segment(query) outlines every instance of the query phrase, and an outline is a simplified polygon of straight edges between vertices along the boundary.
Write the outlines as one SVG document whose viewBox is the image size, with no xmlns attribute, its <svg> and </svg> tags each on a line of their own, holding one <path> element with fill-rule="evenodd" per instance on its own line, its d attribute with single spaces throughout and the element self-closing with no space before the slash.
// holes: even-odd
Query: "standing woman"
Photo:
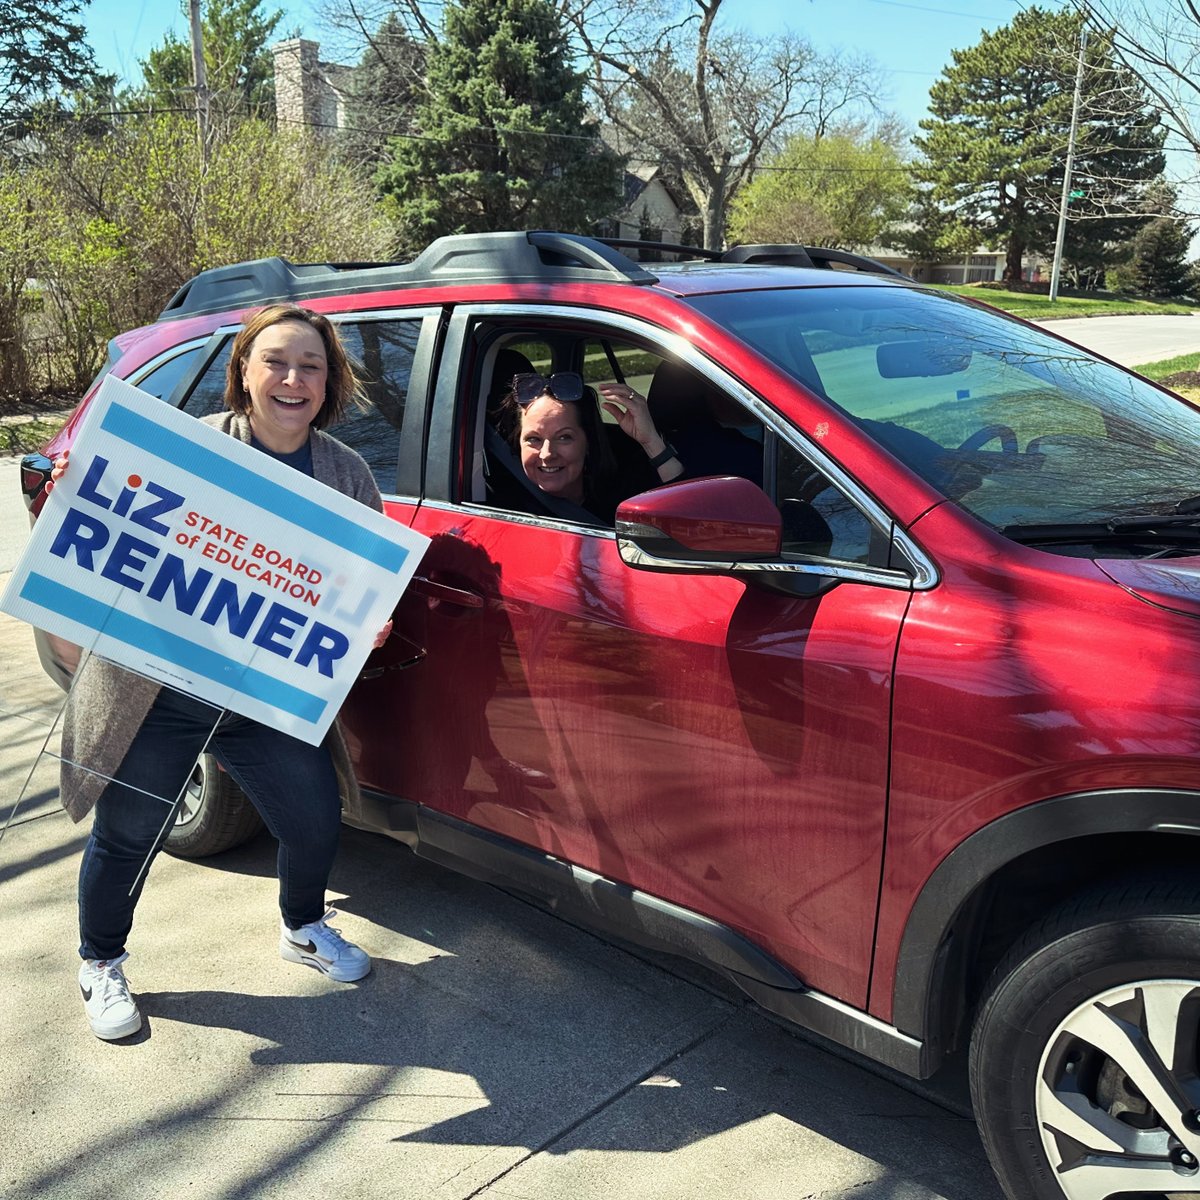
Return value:
<svg viewBox="0 0 1200 1200">
<path fill-rule="evenodd" d="M 336 722 L 322 745 L 314 746 L 243 716 L 218 712 L 212 706 L 93 656 L 83 667 L 67 701 L 62 746 L 62 804 L 75 822 L 93 811 L 93 826 L 83 854 L 79 875 L 80 985 L 90 1029 L 102 1040 L 117 1040 L 139 1031 L 142 1019 L 123 972 L 127 941 L 148 866 L 170 830 L 169 804 L 181 795 L 201 752 L 207 747 L 247 795 L 278 842 L 280 953 L 285 960 L 308 965 L 339 981 L 356 981 L 371 971 L 370 957 L 329 925 L 325 893 L 339 838 L 342 793 L 356 788 L 346 748 Z M 225 390 L 226 411 L 203 421 L 380 512 L 383 504 L 368 466 L 358 454 L 322 431 L 340 417 L 361 388 L 332 324 L 324 316 L 302 308 L 275 304 L 248 318 L 233 343 Z M 68 469 L 66 456 L 56 461 L 53 479 Z M 374 643 L 380 646 L 390 630 L 390 621 Z"/>
</svg>

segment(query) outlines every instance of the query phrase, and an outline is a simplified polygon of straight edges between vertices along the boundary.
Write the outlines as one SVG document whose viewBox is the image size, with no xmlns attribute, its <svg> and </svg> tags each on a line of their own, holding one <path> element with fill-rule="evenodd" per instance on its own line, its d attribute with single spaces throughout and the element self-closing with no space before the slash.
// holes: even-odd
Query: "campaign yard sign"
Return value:
<svg viewBox="0 0 1200 1200">
<path fill-rule="evenodd" d="M 0 602 L 0 609 L 130 669 L 315 744 L 321 741 L 428 545 L 428 539 L 111 376 L 96 394 L 76 434 L 68 470 L 52 490 Z"/>
</svg>

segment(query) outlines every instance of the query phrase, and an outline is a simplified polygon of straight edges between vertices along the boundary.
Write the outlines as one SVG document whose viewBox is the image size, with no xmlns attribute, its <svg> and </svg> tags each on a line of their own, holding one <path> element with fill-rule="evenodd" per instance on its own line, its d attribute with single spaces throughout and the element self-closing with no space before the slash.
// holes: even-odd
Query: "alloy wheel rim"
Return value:
<svg viewBox="0 0 1200 1200">
<path fill-rule="evenodd" d="M 205 784 L 205 772 L 202 764 L 198 761 L 193 769 L 183 793 L 176 815 L 175 824 L 176 828 L 186 825 L 195 819 L 199 811 Z"/>
<path fill-rule="evenodd" d="M 1111 988 L 1078 1006 L 1052 1033 L 1039 1065 L 1035 1096 L 1037 1124 L 1045 1152 L 1066 1200 L 1104 1200 L 1108 1197 L 1200 1196 L 1200 980 L 1163 979 L 1143 981 Z"/>
</svg>

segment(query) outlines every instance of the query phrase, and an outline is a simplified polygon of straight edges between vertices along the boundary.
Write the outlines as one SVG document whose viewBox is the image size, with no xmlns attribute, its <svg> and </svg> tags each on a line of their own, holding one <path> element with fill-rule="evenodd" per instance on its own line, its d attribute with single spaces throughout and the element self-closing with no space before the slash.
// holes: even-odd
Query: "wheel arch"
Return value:
<svg viewBox="0 0 1200 1200">
<path fill-rule="evenodd" d="M 1152 866 L 1195 865 L 1200 835 L 1200 793 L 1182 790 L 1126 788 L 1071 794 L 1050 799 L 1005 814 L 967 838 L 939 864 L 920 892 L 905 924 L 895 971 L 892 1022 L 897 1029 L 924 1042 L 933 1066 L 961 1042 L 963 1031 L 993 968 L 1016 938 L 1043 913 L 1087 886 Z"/>
</svg>

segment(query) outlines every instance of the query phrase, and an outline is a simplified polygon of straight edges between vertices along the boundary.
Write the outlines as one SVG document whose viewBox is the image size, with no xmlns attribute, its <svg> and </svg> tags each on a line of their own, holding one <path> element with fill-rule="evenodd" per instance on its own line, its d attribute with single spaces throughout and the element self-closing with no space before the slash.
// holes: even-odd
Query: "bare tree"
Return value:
<svg viewBox="0 0 1200 1200">
<path fill-rule="evenodd" d="M 679 178 L 702 216 L 705 246 L 720 248 L 729 203 L 754 171 L 764 153 L 778 149 L 790 132 L 822 137 L 834 121 L 874 110 L 881 72 L 869 59 L 840 52 L 819 55 L 805 39 L 787 32 L 764 39 L 719 22 L 724 0 L 550 0 L 558 9 L 588 67 L 590 88 L 619 153 L 660 165 Z M 322 21 L 345 53 L 352 46 L 362 54 L 387 14 L 403 22 L 414 42 L 432 44 L 440 38 L 440 6 L 431 0 L 325 0 Z"/>
<path fill-rule="evenodd" d="M 1170 134 L 1181 140 L 1200 158 L 1200 4 L 1195 0 L 1074 0 L 1079 10 L 1098 28 L 1111 32 L 1114 50 L 1139 79 L 1162 113 L 1162 121 Z"/>
<path fill-rule="evenodd" d="M 702 215 L 706 247 L 721 247 L 729 202 L 754 171 L 764 151 L 775 148 L 785 133 L 799 130 L 820 137 L 834 118 L 873 107 L 879 72 L 869 60 L 839 53 L 821 56 L 804 39 L 786 32 L 766 40 L 732 27 L 718 26 L 722 0 L 557 0 L 590 65 L 591 87 L 607 121 L 620 139 L 619 150 L 675 169 Z"/>
<path fill-rule="evenodd" d="M 393 48 L 380 33 L 398 25 L 406 31 L 412 40 L 421 43 L 430 43 L 437 40 L 437 27 L 418 0 L 320 0 L 317 6 L 317 18 L 324 50 L 339 62 L 356 61 L 371 53 L 384 61 L 391 61 Z M 397 69 L 408 68 L 411 72 L 411 82 L 415 88 L 423 78 L 423 63 L 409 64 L 406 58 L 403 63 L 397 63 Z"/>
<path fill-rule="evenodd" d="M 322 54 L 330 60 L 355 68 L 340 81 L 346 92 L 345 120 L 338 143 L 339 154 L 369 175 L 381 160 L 390 137 L 414 134 L 416 110 L 426 93 L 426 59 L 432 40 L 429 26 L 419 6 L 387 0 L 322 0 L 317 9 Z"/>
</svg>

